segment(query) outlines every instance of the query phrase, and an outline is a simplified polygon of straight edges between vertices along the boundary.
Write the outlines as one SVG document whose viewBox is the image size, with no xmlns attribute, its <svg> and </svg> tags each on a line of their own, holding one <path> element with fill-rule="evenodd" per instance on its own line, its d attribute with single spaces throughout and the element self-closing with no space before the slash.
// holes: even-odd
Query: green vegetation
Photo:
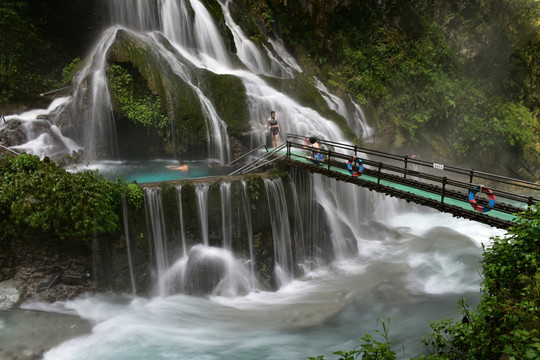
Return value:
<svg viewBox="0 0 540 360">
<path fill-rule="evenodd" d="M 459 303 L 459 314 L 463 316 L 461 322 L 448 319 L 430 323 L 433 333 L 423 338 L 422 342 L 430 355 L 422 355 L 419 359 L 429 359 L 500 360 L 540 359 L 540 242 L 540 204 L 536 204 L 519 214 L 514 226 L 509 229 L 506 237 L 492 237 L 492 245 L 484 250 L 482 264 L 483 270 L 482 295 L 480 303 L 473 311 L 463 299 Z M 386 323 L 382 321 L 383 331 L 375 330 L 385 341 L 377 341 L 369 334 L 364 335 L 362 343 L 350 351 L 338 351 L 333 353 L 340 356 L 339 360 L 353 360 L 357 359 L 370 360 L 378 359 L 385 360 L 395 359 L 395 354 L 390 348 L 391 344 L 388 339 L 389 318 Z M 324 356 L 308 357 L 309 360 L 325 360 Z"/>
<path fill-rule="evenodd" d="M 530 206 L 528 211 L 521 213 L 515 224 L 508 232 L 508 236 L 503 238 L 495 237 L 491 246 L 485 250 L 482 262 L 484 279 L 482 283 L 482 298 L 477 308 L 473 312 L 462 300 L 459 312 L 465 316 L 461 322 L 447 320 L 431 323 L 434 332 L 423 340 L 425 347 L 433 353 L 428 359 L 499 359 L 504 354 L 509 359 L 540 359 L 540 243 L 540 205 Z"/>
<path fill-rule="evenodd" d="M 80 68 L 81 64 L 81 60 L 78 56 L 77 58 L 73 59 L 73 61 L 62 70 L 62 80 L 64 84 L 67 84 L 72 81 L 73 78 L 77 70 Z"/>
<path fill-rule="evenodd" d="M 22 98 L 26 88 L 30 87 L 34 90 L 41 81 L 41 77 L 31 73 L 33 65 L 26 60 L 37 55 L 32 53 L 43 46 L 39 37 L 37 28 L 28 17 L 28 5 L 24 2 L 14 2 L 8 1 L 0 6 L 0 26 L 3 30 L 2 41 L 0 41 L 0 76 L 3 84 L 0 90 L 0 104 L 15 100 Z"/>
<path fill-rule="evenodd" d="M 147 127 L 156 127 L 161 131 L 163 136 L 168 124 L 168 117 L 161 113 L 161 102 L 159 97 L 145 92 L 141 93 L 147 87 L 143 86 L 136 86 L 133 77 L 126 69 L 119 65 L 113 65 L 108 68 L 108 73 L 110 81 L 110 86 L 114 97 L 125 115 L 134 122 L 139 123 Z"/>
<path fill-rule="evenodd" d="M 127 183 L 126 194 L 127 200 L 129 205 L 131 205 L 134 209 L 138 209 L 137 210 L 142 208 L 144 204 L 144 191 L 135 183 L 129 183 L 128 185 Z"/>
<path fill-rule="evenodd" d="M 326 82 L 354 95 L 357 101 L 366 107 L 378 123 L 378 130 L 381 135 L 386 132 L 393 136 L 391 146 L 398 148 L 428 145 L 461 162 L 473 158 L 490 165 L 502 161 L 494 156 L 504 149 L 514 158 L 526 158 L 536 163 L 539 157 L 538 148 L 540 129 L 538 122 L 540 107 L 537 84 L 540 73 L 540 3 L 534 0 L 460 1 L 437 0 L 433 1 L 365 1 L 346 6 L 335 5 L 331 12 L 324 7 L 312 9 L 314 14 L 327 12 L 322 16 L 306 16 L 305 10 L 299 5 L 292 4 L 282 5 L 272 1 L 287 41 L 308 56 L 304 61 L 317 66 L 318 75 Z"/>
<path fill-rule="evenodd" d="M 62 86 L 61 77 L 62 68 L 74 58 L 83 54 L 87 51 L 88 44 L 95 36 L 93 30 L 100 25 L 96 18 L 98 2 L 94 0 L 82 0 L 71 2 L 60 0 L 53 0 L 45 2 L 26 0 L 5 0 L 0 2 L 0 26 L 2 30 L 2 39 L 0 43 L 0 77 L 2 85 L 0 89 L 0 107 L 15 104 L 23 104 L 30 107 L 40 107 L 48 104 L 51 100 L 40 96 L 39 94 Z"/>
<path fill-rule="evenodd" d="M 354 360 L 358 359 L 367 360 L 396 360 L 396 353 L 391 348 L 391 343 L 388 339 L 388 336 L 390 321 L 389 317 L 386 322 L 382 320 L 383 331 L 375 330 L 375 332 L 383 338 L 383 341 L 375 340 L 373 336 L 368 333 L 361 339 L 363 342 L 350 351 L 342 351 L 342 350 L 332 353 L 339 356 L 339 360 Z M 317 357 L 308 357 L 308 360 L 327 360 L 324 356 L 320 355 Z"/>
<path fill-rule="evenodd" d="M 94 171 L 87 170 L 71 174 L 47 158 L 42 161 L 36 156 L 23 154 L 17 157 L 3 156 L 0 160 L 0 207 L 0 233 L 7 235 L 2 239 L 29 234 L 38 234 L 66 241 L 90 241 L 94 235 L 110 234 L 118 229 L 120 203 L 121 195 L 129 189 L 128 196 L 132 203 L 140 203 L 140 192 L 134 190 L 132 185 L 128 186 L 120 181 L 113 182 Z"/>
</svg>

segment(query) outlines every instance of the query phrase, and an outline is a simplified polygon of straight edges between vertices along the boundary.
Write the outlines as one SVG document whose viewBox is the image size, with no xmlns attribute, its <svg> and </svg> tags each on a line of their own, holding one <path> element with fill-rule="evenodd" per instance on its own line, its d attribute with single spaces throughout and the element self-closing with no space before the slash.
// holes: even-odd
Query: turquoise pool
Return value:
<svg viewBox="0 0 540 360">
<path fill-rule="evenodd" d="M 97 170 L 106 177 L 112 180 L 120 177 L 129 182 L 135 181 L 141 183 L 168 181 L 196 178 L 227 175 L 235 169 L 224 167 L 211 168 L 206 161 L 185 161 L 189 168 L 187 172 L 176 170 L 172 170 L 166 167 L 168 165 L 176 165 L 178 161 L 172 160 L 157 159 L 149 161 L 100 161 L 74 167 L 70 168 L 74 171 L 88 169 Z"/>
</svg>

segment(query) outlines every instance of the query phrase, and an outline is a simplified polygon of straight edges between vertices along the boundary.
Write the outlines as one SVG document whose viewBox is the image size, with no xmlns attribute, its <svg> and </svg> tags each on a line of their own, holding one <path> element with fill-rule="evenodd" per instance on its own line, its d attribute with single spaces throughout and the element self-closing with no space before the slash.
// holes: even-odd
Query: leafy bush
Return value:
<svg viewBox="0 0 540 360">
<path fill-rule="evenodd" d="M 354 360 L 358 359 L 367 360 L 396 360 L 396 353 L 391 348 L 391 343 L 388 339 L 388 334 L 390 322 L 390 318 L 388 318 L 386 322 L 382 320 L 383 331 L 377 330 L 374 331 L 383 338 L 383 341 L 375 340 L 372 335 L 368 333 L 361 339 L 363 342 L 351 350 L 347 351 L 340 350 L 332 353 L 339 356 L 339 360 Z M 324 356 L 320 355 L 316 357 L 308 357 L 308 360 L 327 360 Z"/>
<path fill-rule="evenodd" d="M 66 66 L 62 71 L 62 79 L 64 84 L 68 84 L 72 79 L 74 76 L 76 71 L 80 68 L 81 64 L 81 60 L 78 56 L 77 58 L 73 59 L 71 63 Z"/>
<path fill-rule="evenodd" d="M 484 279 L 482 283 L 482 299 L 476 310 L 471 311 L 464 301 L 460 301 L 460 313 L 464 315 L 462 322 L 447 320 L 431 323 L 434 332 L 423 340 L 424 346 L 433 353 L 428 359 L 499 359 L 504 354 L 509 359 L 540 359 L 540 242 L 540 205 L 538 204 L 519 214 L 514 226 L 510 228 L 506 237 L 494 237 L 492 245 L 485 249 L 482 262 Z"/>
<path fill-rule="evenodd" d="M 47 158 L 42 161 L 36 156 L 23 154 L 15 158 L 7 155 L 0 159 L 0 228 L 0 232 L 7 235 L 19 236 L 29 230 L 58 238 L 62 240 L 89 240 L 95 235 L 101 235 L 114 232 L 118 228 L 121 193 L 126 189 L 125 183 L 111 181 L 94 171 L 87 170 L 72 174 L 61 168 Z"/>
<path fill-rule="evenodd" d="M 132 206 L 136 209 L 140 209 L 144 204 L 144 191 L 135 183 L 129 183 L 127 186 L 126 193 L 128 204 Z"/>
<path fill-rule="evenodd" d="M 143 94 L 139 94 L 141 87 L 135 85 L 133 76 L 124 68 L 119 65 L 113 65 L 109 68 L 108 73 L 110 78 L 111 88 L 115 99 L 120 106 L 123 113 L 130 119 L 147 127 L 155 127 L 161 130 L 166 129 L 168 122 L 168 117 L 161 114 L 161 102 L 159 97 L 147 93 Z"/>
</svg>

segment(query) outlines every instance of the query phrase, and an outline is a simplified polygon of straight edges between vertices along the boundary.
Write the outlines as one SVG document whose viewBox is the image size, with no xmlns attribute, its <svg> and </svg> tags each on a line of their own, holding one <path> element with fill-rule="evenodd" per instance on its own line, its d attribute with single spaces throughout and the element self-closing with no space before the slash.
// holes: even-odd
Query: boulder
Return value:
<svg viewBox="0 0 540 360">
<path fill-rule="evenodd" d="M 5 309 L 14 308 L 18 306 L 22 301 L 26 293 L 27 289 L 26 285 L 18 281 L 8 280 L 0 283 L 0 309 Z"/>
</svg>

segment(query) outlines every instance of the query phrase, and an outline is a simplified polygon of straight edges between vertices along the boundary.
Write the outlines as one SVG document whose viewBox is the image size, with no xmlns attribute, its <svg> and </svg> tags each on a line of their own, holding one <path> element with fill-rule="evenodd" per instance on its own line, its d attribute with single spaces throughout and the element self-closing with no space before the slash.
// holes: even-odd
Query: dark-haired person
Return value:
<svg viewBox="0 0 540 360">
<path fill-rule="evenodd" d="M 324 162 L 324 156 L 319 152 L 320 146 L 315 137 L 308 137 L 310 138 L 305 137 L 303 140 L 304 147 L 309 149 L 313 152 L 311 157 L 307 157 L 308 160 L 311 160 L 314 164 L 319 165 L 323 160 Z"/>
<path fill-rule="evenodd" d="M 280 129 L 277 116 L 276 115 L 275 111 L 271 111 L 270 116 L 271 117 L 267 119 L 267 127 L 265 132 L 268 133 L 269 129 L 271 135 L 273 148 L 277 148 L 279 145 L 279 137 Z"/>
</svg>

